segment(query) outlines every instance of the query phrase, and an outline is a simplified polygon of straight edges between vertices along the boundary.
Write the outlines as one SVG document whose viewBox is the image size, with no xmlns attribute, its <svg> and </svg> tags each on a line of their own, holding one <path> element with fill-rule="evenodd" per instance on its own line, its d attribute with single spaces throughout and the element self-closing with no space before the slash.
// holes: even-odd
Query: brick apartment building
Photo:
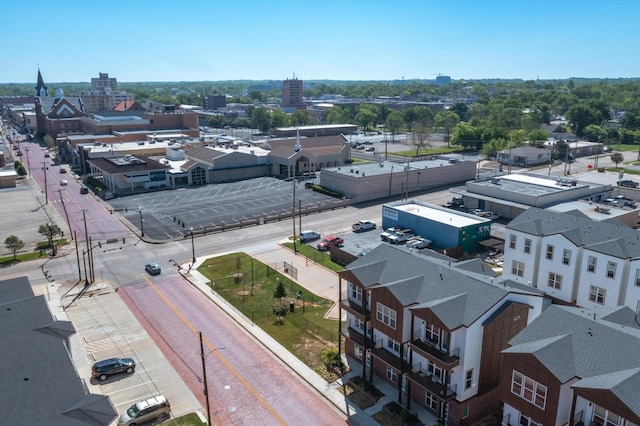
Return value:
<svg viewBox="0 0 640 426">
<path fill-rule="evenodd" d="M 303 95 L 303 81 L 295 78 L 291 79 L 287 79 L 283 81 L 282 89 L 282 93 L 281 108 L 288 108 L 299 109 L 304 108 Z"/>
</svg>

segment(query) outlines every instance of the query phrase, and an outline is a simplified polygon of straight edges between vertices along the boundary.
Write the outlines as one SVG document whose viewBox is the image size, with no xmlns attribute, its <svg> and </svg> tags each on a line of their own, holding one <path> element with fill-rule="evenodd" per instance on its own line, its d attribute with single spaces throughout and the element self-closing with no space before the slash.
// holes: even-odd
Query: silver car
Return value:
<svg viewBox="0 0 640 426">
<path fill-rule="evenodd" d="M 164 396 L 160 395 L 136 403 L 119 416 L 118 425 L 125 426 L 133 426 L 140 425 L 159 418 L 167 418 L 170 416 L 171 410 L 170 404 Z"/>
</svg>

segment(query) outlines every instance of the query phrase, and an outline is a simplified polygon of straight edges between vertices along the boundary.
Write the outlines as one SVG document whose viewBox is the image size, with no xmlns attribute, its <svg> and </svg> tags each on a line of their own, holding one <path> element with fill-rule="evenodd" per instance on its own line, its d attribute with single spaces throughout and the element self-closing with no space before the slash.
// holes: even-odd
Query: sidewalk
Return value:
<svg viewBox="0 0 640 426">
<path fill-rule="evenodd" d="M 320 376 L 291 353 L 216 293 L 208 287 L 209 280 L 198 272 L 197 268 L 207 257 L 197 259 L 190 272 L 183 275 L 187 280 L 220 307 L 231 318 L 249 333 L 293 372 L 312 387 L 346 417 L 351 425 L 378 425 L 370 416 L 382 410 L 384 405 L 398 399 L 398 389 L 379 378 L 374 378 L 375 386 L 386 395 L 366 410 L 361 410 L 347 399 L 339 390 L 351 377 L 359 375 L 362 369 L 361 364 L 351 359 L 347 359 L 347 365 L 354 365 L 353 369 L 342 378 L 332 383 L 328 383 Z M 318 295 L 334 301 L 332 318 L 338 318 L 338 278 L 337 274 L 298 255 L 276 243 L 250 249 L 247 253 L 264 263 L 272 266 L 286 261 L 298 268 L 298 278 L 297 283 Z M 417 413 L 420 420 L 427 425 L 434 425 L 438 419 L 414 402 L 410 410 Z"/>
</svg>

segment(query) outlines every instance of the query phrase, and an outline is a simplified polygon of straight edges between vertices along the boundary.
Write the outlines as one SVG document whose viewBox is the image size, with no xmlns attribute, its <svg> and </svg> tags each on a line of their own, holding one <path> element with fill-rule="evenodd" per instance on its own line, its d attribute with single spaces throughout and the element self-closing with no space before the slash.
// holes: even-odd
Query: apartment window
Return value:
<svg viewBox="0 0 640 426">
<path fill-rule="evenodd" d="M 470 406 L 468 405 L 463 408 L 462 417 L 463 418 L 465 418 L 469 416 L 470 414 Z"/>
<path fill-rule="evenodd" d="M 427 391 L 425 393 L 425 405 L 429 408 L 435 411 L 437 408 L 438 400 L 435 395 Z"/>
<path fill-rule="evenodd" d="M 531 419 L 531 418 L 524 415 L 525 414 L 520 413 L 519 418 L 519 425 L 522 426 L 541 426 L 541 423 L 536 422 L 532 420 Z"/>
<path fill-rule="evenodd" d="M 525 239 L 524 242 L 524 253 L 528 253 L 527 254 L 531 253 L 531 247 L 532 243 L 531 239 Z"/>
<path fill-rule="evenodd" d="M 561 289 L 562 281 L 562 275 L 561 275 L 554 273 L 549 273 L 548 282 L 548 286 L 559 290 Z"/>
<path fill-rule="evenodd" d="M 433 324 L 427 323 L 425 326 L 425 340 L 431 341 L 433 343 L 437 345 L 439 344 L 440 340 L 440 331 L 439 327 L 438 327 Z"/>
<path fill-rule="evenodd" d="M 563 249 L 563 253 L 562 262 L 564 265 L 570 265 L 571 255 L 571 251 L 567 249 Z"/>
<path fill-rule="evenodd" d="M 396 382 L 396 373 L 395 369 L 389 366 L 387 366 L 386 376 L 388 380 L 389 380 L 394 383 Z"/>
<path fill-rule="evenodd" d="M 465 390 L 470 388 L 472 387 L 473 375 L 473 369 L 469 369 L 471 370 L 467 370 L 465 374 Z"/>
<path fill-rule="evenodd" d="M 358 359 L 362 360 L 363 356 L 363 351 L 361 346 L 356 344 L 354 344 L 354 356 Z"/>
<path fill-rule="evenodd" d="M 362 333 L 364 333 L 364 322 L 362 319 L 358 318 L 354 318 L 354 328 Z"/>
<path fill-rule="evenodd" d="M 599 304 L 603 304 L 605 303 L 606 291 L 605 289 L 594 286 L 590 286 L 590 291 L 589 300 L 595 302 Z"/>
<path fill-rule="evenodd" d="M 524 273 L 524 263 L 522 262 L 517 261 L 513 260 L 512 263 L 512 269 L 511 273 L 516 276 L 523 277 Z"/>
<path fill-rule="evenodd" d="M 442 376 L 443 376 L 441 368 L 436 366 L 434 363 L 429 362 L 427 366 L 427 370 L 428 374 L 432 377 L 433 380 L 439 383 L 442 383 Z"/>
<path fill-rule="evenodd" d="M 360 302 L 362 302 L 362 288 L 358 286 L 352 284 L 351 289 L 351 298 Z"/>
<path fill-rule="evenodd" d="M 592 256 L 588 256 L 587 269 L 588 273 L 589 272 L 595 273 L 596 270 L 597 260 L 596 258 Z"/>
<path fill-rule="evenodd" d="M 399 353 L 399 343 L 393 339 L 388 339 L 387 342 L 387 347 L 393 351 L 397 353 Z"/>
<path fill-rule="evenodd" d="M 636 314 L 639 315 L 640 315 L 640 301 L 639 299 L 637 303 Z"/>
<path fill-rule="evenodd" d="M 516 248 L 517 236 L 512 234 L 509 239 L 509 247 L 510 249 L 514 249 Z"/>
<path fill-rule="evenodd" d="M 546 259 L 549 260 L 553 260 L 554 248 L 554 246 L 552 245 L 547 245 L 546 250 Z"/>
<path fill-rule="evenodd" d="M 385 324 L 394 329 L 396 328 L 396 311 L 391 309 L 379 302 L 377 304 L 377 320 Z"/>
<path fill-rule="evenodd" d="M 607 262 L 607 269 L 606 276 L 609 278 L 614 279 L 615 277 L 616 268 L 617 264 L 613 262 Z"/>
<path fill-rule="evenodd" d="M 635 279 L 635 284 L 636 286 L 640 286 L 640 269 L 638 269 L 636 270 Z"/>
<path fill-rule="evenodd" d="M 544 409 L 546 404 L 547 387 L 522 374 L 515 370 L 513 370 L 511 389 L 512 393 L 529 402 L 539 408 Z"/>
<path fill-rule="evenodd" d="M 610 412 L 602 407 L 595 405 L 594 408 L 593 418 L 593 422 L 597 425 L 608 426 L 617 426 L 624 423 L 620 422 L 622 420 L 620 416 Z"/>
</svg>

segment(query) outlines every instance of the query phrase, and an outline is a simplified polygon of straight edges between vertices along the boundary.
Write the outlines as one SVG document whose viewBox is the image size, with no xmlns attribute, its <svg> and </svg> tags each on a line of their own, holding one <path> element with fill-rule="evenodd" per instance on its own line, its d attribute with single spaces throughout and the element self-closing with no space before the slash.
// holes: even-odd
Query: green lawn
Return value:
<svg viewBox="0 0 640 426">
<path fill-rule="evenodd" d="M 421 149 L 418 151 L 417 156 L 432 155 L 438 155 L 452 153 L 458 153 L 463 151 L 462 148 L 455 147 L 444 147 Z M 389 152 L 389 154 L 410 157 L 416 156 L 416 148 L 410 150 L 395 152 Z M 385 153 L 382 149 L 380 152 Z"/>
<path fill-rule="evenodd" d="M 308 292 L 286 276 L 258 261 L 243 253 L 233 253 L 227 255 L 208 259 L 197 270 L 214 283 L 211 288 L 300 359 L 312 368 L 322 365 L 321 351 L 330 347 L 337 347 L 338 331 L 338 321 L 323 318 L 333 303 Z M 286 294 L 281 300 L 274 298 L 274 292 L 279 282 L 283 284 Z M 277 311 L 282 308 L 286 314 L 280 320 Z M 294 313 L 289 312 L 291 301 L 294 306 Z M 301 292 L 301 298 L 296 297 L 297 292 Z"/>
<path fill-rule="evenodd" d="M 0 266 L 9 265 L 13 263 L 28 261 L 37 259 L 48 256 L 50 253 L 50 247 L 48 241 L 37 242 L 35 251 L 31 252 L 17 254 L 16 258 L 14 259 L 13 255 L 2 257 L 0 257 Z M 67 239 L 54 240 L 59 249 L 62 246 L 67 244 Z"/>
<path fill-rule="evenodd" d="M 197 426 L 206 425 L 200 419 L 197 414 L 191 413 L 181 417 L 168 420 L 162 423 L 163 425 L 178 426 Z"/>
</svg>

